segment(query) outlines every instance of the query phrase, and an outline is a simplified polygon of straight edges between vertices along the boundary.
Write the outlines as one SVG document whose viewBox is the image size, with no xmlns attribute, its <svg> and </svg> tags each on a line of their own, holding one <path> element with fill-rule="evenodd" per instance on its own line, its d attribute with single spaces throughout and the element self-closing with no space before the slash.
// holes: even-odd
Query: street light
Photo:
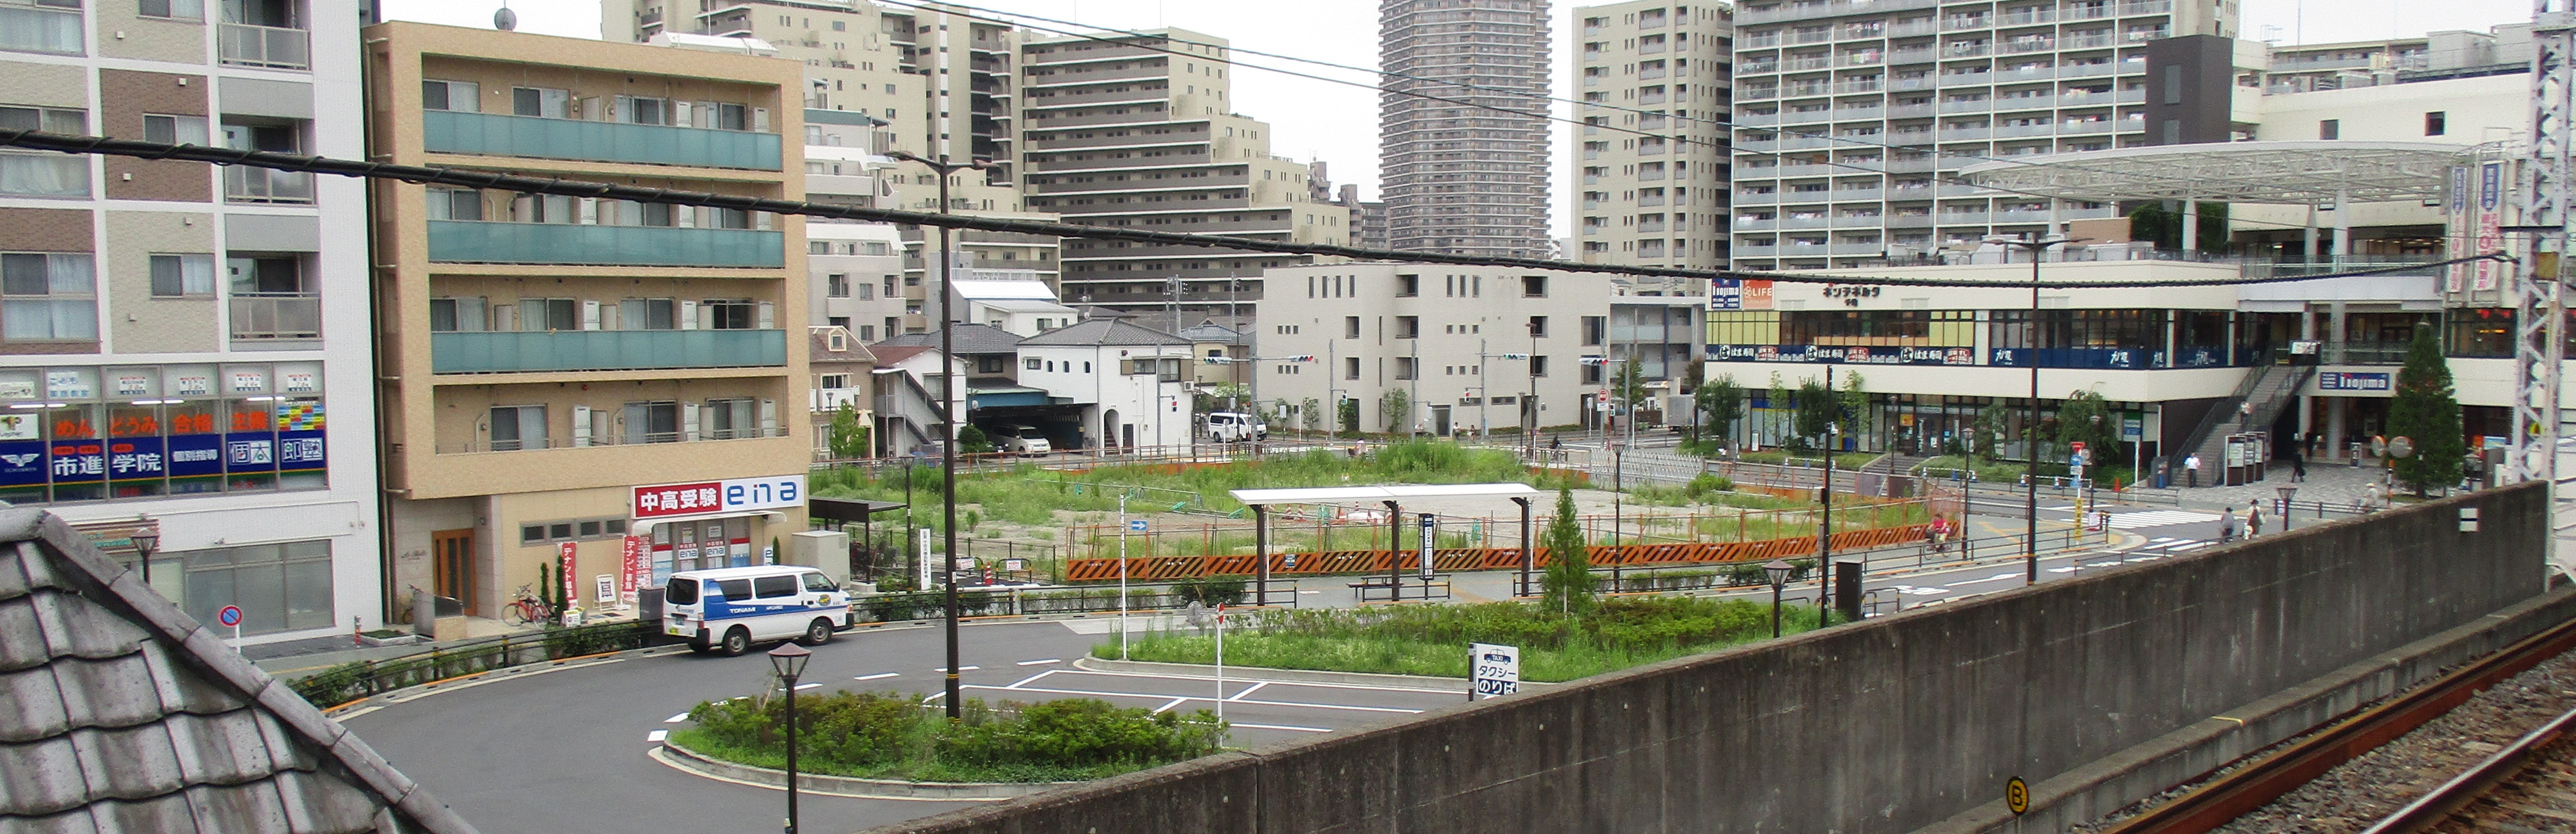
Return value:
<svg viewBox="0 0 2576 834">
<path fill-rule="evenodd" d="M 2291 528 L 2290 520 L 2291 516 L 2292 498 L 2297 490 L 2296 486 L 2275 486 L 2278 497 L 2278 508 L 2281 519 L 2281 528 L 2283 532 L 2288 532 Z"/>
<path fill-rule="evenodd" d="M 2029 370 L 2029 408 L 2025 431 L 2027 462 L 2025 476 L 2027 498 L 2025 552 L 2026 584 L 2036 584 L 2038 577 L 2037 539 L 2036 530 L 2037 496 L 2036 466 L 2038 462 L 2037 434 L 2039 419 L 2039 365 L 2037 353 L 2039 346 L 2040 265 L 2049 247 L 2075 242 L 2065 236 L 2052 234 L 2027 238 L 1989 236 L 1983 241 L 2030 252 L 2032 269 L 2029 314 L 2025 329 L 2025 348 Z"/>
<path fill-rule="evenodd" d="M 141 566 L 142 578 L 147 587 L 151 585 L 151 572 L 150 561 L 156 550 L 159 538 L 157 528 L 150 526 L 141 526 L 129 534 L 129 539 L 137 552 Z M 144 520 L 148 522 L 148 516 Z"/>
<path fill-rule="evenodd" d="M 1781 619 L 1782 593 L 1794 570 L 1794 566 L 1784 560 L 1774 559 L 1763 566 L 1764 573 L 1773 591 L 1772 618 L 1772 629 L 1774 639 L 1780 637 L 1782 632 Z"/>
<path fill-rule="evenodd" d="M 941 392 L 944 536 L 941 574 L 944 590 L 946 658 L 945 713 L 951 721 L 960 719 L 961 682 L 958 669 L 960 661 L 959 629 L 959 599 L 954 580 L 955 556 L 957 551 L 955 462 L 960 404 L 953 339 L 953 268 L 954 254 L 951 244 L 951 227 L 943 225 L 938 230 L 940 273 Z M 944 153 L 935 161 L 903 151 L 888 152 L 890 158 L 922 164 L 938 172 L 939 213 L 944 216 L 951 213 L 949 182 L 954 171 L 994 167 L 989 160 L 971 160 L 965 163 L 950 163 Z"/>
<path fill-rule="evenodd" d="M 785 756 L 787 813 L 783 834 L 794 834 L 798 831 L 797 754 L 795 699 L 797 682 L 810 659 L 811 651 L 790 640 L 767 653 L 785 691 L 785 702 L 784 706 L 786 750 Z"/>
</svg>

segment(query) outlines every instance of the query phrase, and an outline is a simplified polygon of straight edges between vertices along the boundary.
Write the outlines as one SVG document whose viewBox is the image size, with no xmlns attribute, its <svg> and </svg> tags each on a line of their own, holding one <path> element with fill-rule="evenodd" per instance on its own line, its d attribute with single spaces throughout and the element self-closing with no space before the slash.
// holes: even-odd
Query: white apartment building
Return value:
<svg viewBox="0 0 2576 834">
<path fill-rule="evenodd" d="M 1937 176 L 1986 159 L 2153 144 L 2148 128 L 2149 44 L 2186 34 L 2234 37 L 2238 4 L 2160 0 L 2005 0 L 1969 3 L 1887 0 L 1866 3 L 1762 0 L 1736 6 L 1732 263 L 1746 269 L 1843 267 L 1914 259 L 1994 234 L 2031 234 L 2072 220 L 2114 217 L 2115 205 L 1996 194 L 1945 183 Z"/>
<path fill-rule="evenodd" d="M 1548 103 L 1539 99 L 1550 92 L 1551 11 L 1547 0 L 1387 0 L 1379 6 L 1380 60 L 1386 92 L 1379 97 L 1380 167 L 1391 249 L 1521 257 L 1544 257 L 1548 241 L 1549 147 Z"/>
<path fill-rule="evenodd" d="M 864 345 L 904 331 L 907 302 L 903 293 L 903 240 L 898 230 L 887 224 L 810 222 L 806 225 L 809 326 L 839 326 Z"/>
<path fill-rule="evenodd" d="M 1170 448 L 1190 444 L 1195 415 L 1191 396 L 1191 343 L 1180 337 L 1110 318 L 1087 320 L 1022 340 L 1017 347 L 1017 385 L 1042 391 L 1046 400 L 1075 406 L 1074 437 L 1060 437 L 1063 426 L 1043 425 L 1066 448 Z"/>
<path fill-rule="evenodd" d="M 1569 257 L 1587 263 L 1714 269 L 1726 266 L 1730 77 L 1732 24 L 1727 6 L 1676 6 L 1666 0 L 1640 1 L 1578 8 L 1580 47 L 1572 56 L 1581 99 L 1575 113 L 1584 123 L 1570 152 L 1569 169 L 1580 173 L 1574 199 L 1578 246 Z"/>
<path fill-rule="evenodd" d="M 1638 295 L 1627 279 L 1606 274 L 1355 262 L 1268 270 L 1256 329 L 1264 356 L 1312 355 L 1315 361 L 1263 363 L 1256 370 L 1262 402 L 1288 401 L 1297 428 L 1440 433 L 1518 430 L 1534 418 L 1537 426 L 1598 425 L 1599 405 L 1609 400 L 1607 380 L 1632 349 L 1641 357 L 1641 375 L 1651 382 L 1667 382 L 1697 355 L 1699 294 Z M 1344 401 L 1356 401 L 1356 423 L 1335 424 L 1335 408 Z"/>
</svg>

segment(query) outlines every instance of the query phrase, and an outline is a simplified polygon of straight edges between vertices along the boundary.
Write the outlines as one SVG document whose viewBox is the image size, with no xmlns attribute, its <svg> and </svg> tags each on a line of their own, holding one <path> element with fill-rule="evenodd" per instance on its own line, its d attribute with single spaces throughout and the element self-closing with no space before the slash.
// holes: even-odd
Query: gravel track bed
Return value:
<svg viewBox="0 0 2576 834">
<path fill-rule="evenodd" d="M 2384 746 L 2346 763 L 2216 831 L 2224 834 L 2349 834 L 2363 830 L 2559 714 L 2576 707 L 2576 652 L 2565 653 L 2473 696 L 2469 701 Z M 2097 832 L 2199 785 L 2178 786 L 2098 821 L 2070 828 L 2080 834 Z M 2576 831 L 2576 820 L 2557 820 L 2536 828 L 2546 832 Z"/>
<path fill-rule="evenodd" d="M 2576 830 L 2576 743 L 2563 739 L 2528 764 L 2521 772 L 2430 830 L 2443 834 L 2538 834 Z"/>
</svg>

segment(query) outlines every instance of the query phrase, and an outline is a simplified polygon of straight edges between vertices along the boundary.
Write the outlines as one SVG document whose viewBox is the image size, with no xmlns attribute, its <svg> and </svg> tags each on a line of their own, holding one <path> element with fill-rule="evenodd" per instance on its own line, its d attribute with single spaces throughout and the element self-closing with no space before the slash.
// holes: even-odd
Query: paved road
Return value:
<svg viewBox="0 0 2576 834">
<path fill-rule="evenodd" d="M 783 816 L 783 792 L 711 780 L 668 768 L 645 755 L 661 733 L 684 725 L 678 719 L 701 701 L 752 694 L 765 685 L 769 661 L 757 653 L 726 659 L 684 652 L 508 677 L 343 716 L 343 720 L 398 767 L 485 830 L 497 834 L 632 833 L 639 819 L 651 819 L 650 831 L 772 831 Z M 991 701 L 1091 697 L 1157 709 L 1213 709 L 1219 694 L 1213 679 L 1084 671 L 1071 666 L 1108 632 L 1108 620 L 982 624 L 964 628 L 961 670 L 966 695 Z M 1229 680 L 1224 688 L 1226 718 L 1235 723 L 1234 745 L 1253 745 L 1369 724 L 1463 701 L 1463 694 L 1446 690 Z M 837 688 L 935 693 L 941 688 L 944 654 L 941 632 L 930 627 L 847 633 L 816 651 L 806 676 L 808 693 Z M 810 796 L 802 801 L 803 821 L 814 831 L 851 831 L 957 808 L 973 803 Z"/>
</svg>

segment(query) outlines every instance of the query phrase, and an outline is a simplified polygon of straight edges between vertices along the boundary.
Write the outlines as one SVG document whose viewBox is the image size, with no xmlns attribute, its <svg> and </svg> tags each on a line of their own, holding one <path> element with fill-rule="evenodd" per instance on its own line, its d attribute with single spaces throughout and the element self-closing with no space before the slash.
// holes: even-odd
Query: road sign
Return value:
<svg viewBox="0 0 2576 834">
<path fill-rule="evenodd" d="M 1419 520 L 1421 543 L 1417 558 L 1420 573 L 1427 582 L 1434 572 L 1434 551 L 1437 517 L 1434 513 L 1425 512 L 1419 514 Z"/>
<path fill-rule="evenodd" d="M 2005 798 L 2008 809 L 2017 816 L 2026 813 L 2029 808 L 2029 790 L 2025 781 L 2019 777 L 2012 777 L 2006 785 Z"/>
<path fill-rule="evenodd" d="M 1127 529 L 1131 532 L 1147 532 L 1149 529 L 1148 521 L 1143 519 L 1133 519 L 1128 522 Z"/>
<path fill-rule="evenodd" d="M 1516 694 L 1520 663 L 1518 646 L 1474 643 L 1470 645 L 1471 674 L 1472 680 L 1471 699 Z"/>
<path fill-rule="evenodd" d="M 229 627 L 237 627 L 242 623 L 243 613 L 237 606 L 227 605 L 220 609 L 218 615 L 219 624 Z"/>
</svg>

